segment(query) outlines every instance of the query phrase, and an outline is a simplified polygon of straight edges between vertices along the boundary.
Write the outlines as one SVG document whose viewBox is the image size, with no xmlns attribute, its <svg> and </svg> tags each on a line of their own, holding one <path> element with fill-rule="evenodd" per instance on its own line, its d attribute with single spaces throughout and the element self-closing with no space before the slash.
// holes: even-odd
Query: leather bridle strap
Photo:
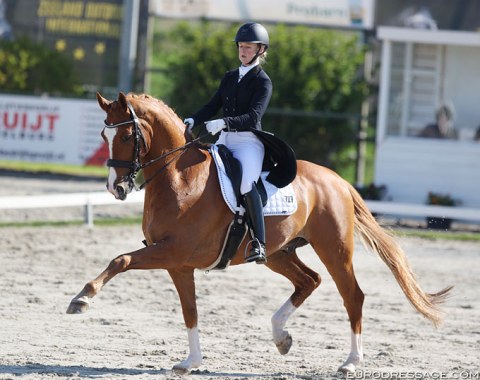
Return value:
<svg viewBox="0 0 480 380">
<path fill-rule="evenodd" d="M 130 102 L 127 102 L 127 106 L 130 112 L 131 120 L 126 121 L 114 124 L 110 124 L 104 123 L 106 128 L 115 128 L 132 124 L 134 124 L 134 160 L 130 161 L 113 159 L 108 159 L 106 165 L 110 167 L 128 168 L 133 172 L 129 174 L 136 173 L 140 168 L 140 138 L 145 142 L 144 137 L 139 126 L 139 120 Z"/>
<path fill-rule="evenodd" d="M 126 168 L 131 170 L 126 177 L 131 185 L 135 187 L 138 191 L 142 189 L 158 174 L 174 161 L 180 157 L 189 147 L 197 142 L 207 134 L 199 136 L 182 146 L 178 147 L 147 162 L 142 164 L 140 162 L 140 139 L 142 139 L 145 145 L 145 140 L 139 125 L 139 120 L 130 102 L 127 102 L 127 106 L 130 112 L 131 120 L 126 121 L 114 124 L 110 124 L 104 123 L 105 128 L 115 128 L 127 125 L 134 124 L 135 144 L 133 161 L 120 160 L 114 159 L 108 159 L 106 165 L 110 167 Z M 140 186 L 136 186 L 134 179 L 139 170 L 151 165 L 160 160 L 178 151 L 182 151 L 180 153 L 171 159 L 158 169 L 152 177 L 147 179 Z"/>
</svg>

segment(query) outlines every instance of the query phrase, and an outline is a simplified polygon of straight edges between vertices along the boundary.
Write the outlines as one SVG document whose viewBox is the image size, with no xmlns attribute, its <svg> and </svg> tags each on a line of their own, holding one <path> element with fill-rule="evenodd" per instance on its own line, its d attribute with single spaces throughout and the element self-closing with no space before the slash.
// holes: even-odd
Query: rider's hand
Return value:
<svg viewBox="0 0 480 380">
<path fill-rule="evenodd" d="M 226 127 L 225 121 L 222 119 L 215 119 L 217 120 L 208 121 L 206 124 L 206 128 L 209 133 L 213 135 L 217 134 L 219 132 L 224 128 Z"/>
<path fill-rule="evenodd" d="M 194 119 L 192 118 L 187 118 L 183 121 L 184 123 L 187 127 L 189 132 L 191 132 L 194 126 Z"/>
</svg>

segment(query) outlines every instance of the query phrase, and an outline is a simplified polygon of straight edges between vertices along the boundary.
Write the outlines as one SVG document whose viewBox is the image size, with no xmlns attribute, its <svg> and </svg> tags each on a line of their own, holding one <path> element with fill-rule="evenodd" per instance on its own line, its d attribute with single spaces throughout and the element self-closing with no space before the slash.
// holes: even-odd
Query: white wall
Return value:
<svg viewBox="0 0 480 380">
<path fill-rule="evenodd" d="M 377 185 L 386 184 L 388 188 L 388 195 L 396 202 L 414 203 L 425 204 L 428 192 L 432 191 L 447 194 L 462 201 L 463 206 L 470 207 L 480 207 L 480 142 L 466 141 L 458 141 L 409 137 L 404 138 L 390 137 L 377 146 L 376 156 L 375 181 Z"/>
</svg>

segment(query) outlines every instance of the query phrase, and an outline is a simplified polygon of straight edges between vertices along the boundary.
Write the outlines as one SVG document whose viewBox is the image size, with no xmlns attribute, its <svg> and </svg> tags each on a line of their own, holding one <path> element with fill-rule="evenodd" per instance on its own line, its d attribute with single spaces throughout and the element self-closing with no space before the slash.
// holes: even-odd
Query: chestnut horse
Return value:
<svg viewBox="0 0 480 380">
<path fill-rule="evenodd" d="M 199 340 L 194 275 L 194 269 L 209 267 L 217 258 L 224 242 L 226 232 L 233 216 L 221 196 L 215 164 L 205 147 L 195 143 L 180 118 L 165 103 L 150 96 L 119 93 L 118 100 L 110 101 L 97 94 L 98 104 L 106 112 L 105 127 L 101 133 L 110 150 L 108 189 L 117 199 L 124 199 L 132 189 L 134 173 L 141 167 L 146 180 L 143 221 L 142 226 L 147 246 L 136 251 L 122 254 L 113 260 L 99 276 L 86 284 L 79 294 L 72 299 L 66 313 L 82 313 L 88 309 L 90 299 L 97 295 L 104 285 L 119 273 L 134 269 L 164 269 L 168 271 L 178 292 L 188 336 L 189 350 L 188 357 L 173 367 L 176 372 L 185 373 L 203 364 Z M 266 218 L 267 254 L 266 268 L 286 277 L 294 285 L 294 292 L 272 317 L 273 340 L 281 354 L 286 354 L 291 347 L 292 338 L 285 328 L 288 319 L 321 283 L 320 275 L 305 265 L 296 254 L 296 247 L 310 244 L 331 275 L 344 302 L 351 326 L 351 351 L 339 371 L 354 371 L 363 359 L 362 340 L 362 309 L 364 295 L 356 280 L 352 263 L 354 248 L 354 233 L 385 262 L 413 307 L 436 326 L 442 321 L 439 307 L 449 292 L 449 287 L 435 294 L 427 294 L 419 286 L 402 250 L 393 237 L 377 223 L 359 194 L 349 183 L 327 168 L 299 159 L 297 176 L 292 184 L 298 203 L 298 210 L 290 216 L 272 216 Z M 246 242 L 242 242 L 230 265 L 243 264 Z"/>
</svg>

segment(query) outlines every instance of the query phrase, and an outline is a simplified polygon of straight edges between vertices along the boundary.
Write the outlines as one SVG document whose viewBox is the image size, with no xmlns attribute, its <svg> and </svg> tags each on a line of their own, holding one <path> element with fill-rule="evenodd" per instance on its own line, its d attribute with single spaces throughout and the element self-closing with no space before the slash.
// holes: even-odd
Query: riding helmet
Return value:
<svg viewBox="0 0 480 380">
<path fill-rule="evenodd" d="M 259 43 L 263 45 L 267 48 L 269 47 L 269 36 L 267 31 L 261 24 L 252 22 L 251 23 L 247 23 L 241 26 L 238 30 L 234 41 L 238 44 L 240 42 L 244 42 Z"/>
</svg>

